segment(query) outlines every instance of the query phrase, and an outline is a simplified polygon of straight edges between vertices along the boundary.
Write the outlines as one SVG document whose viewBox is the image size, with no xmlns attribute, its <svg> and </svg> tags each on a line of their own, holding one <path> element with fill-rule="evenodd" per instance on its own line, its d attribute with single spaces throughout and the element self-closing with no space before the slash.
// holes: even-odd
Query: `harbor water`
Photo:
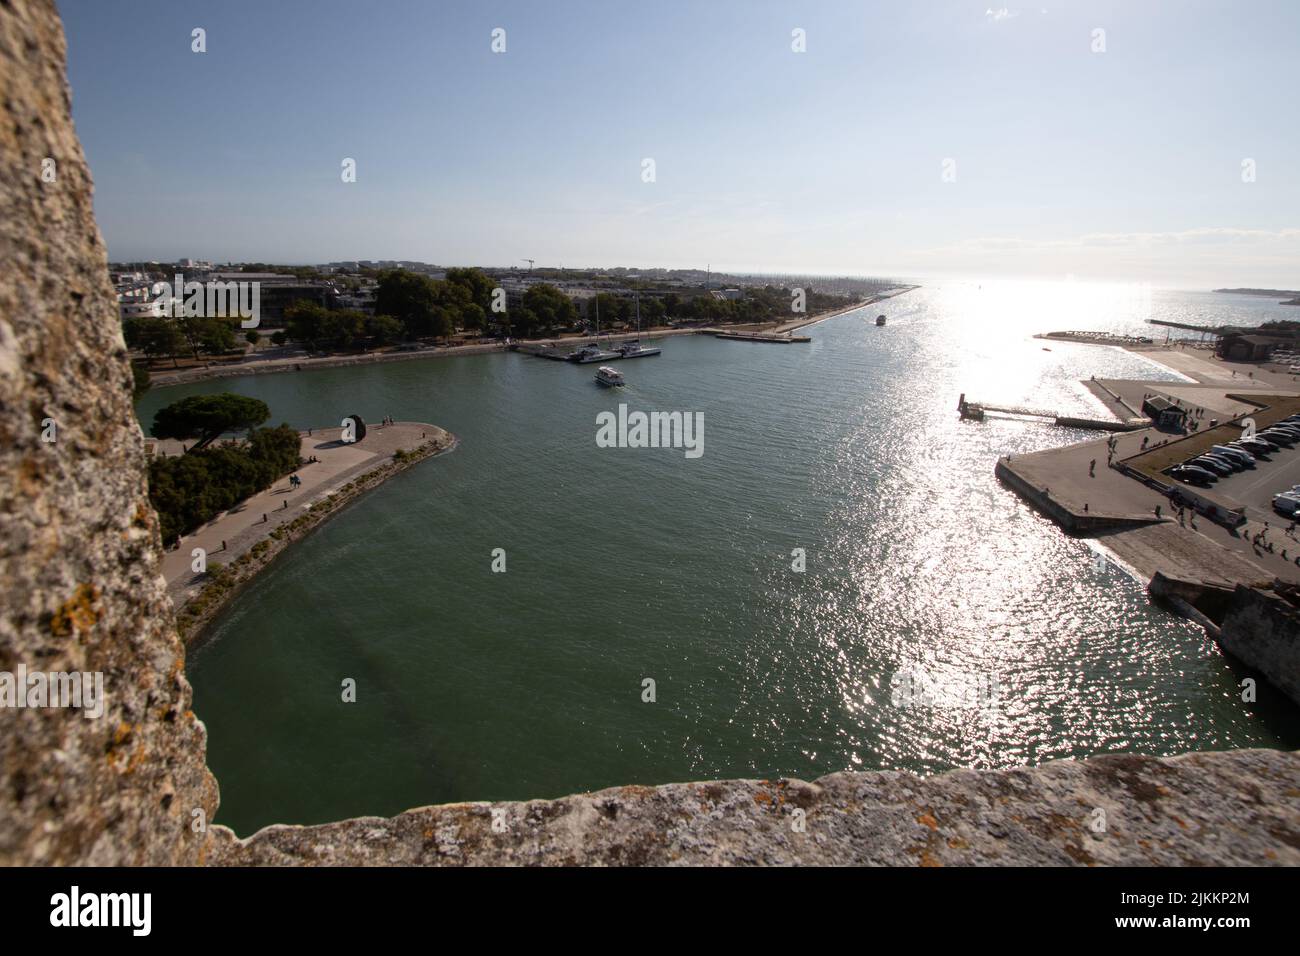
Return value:
<svg viewBox="0 0 1300 956">
<path fill-rule="evenodd" d="M 454 801 L 540 798 L 617 785 L 738 777 L 814 777 L 838 770 L 996 768 L 1105 753 L 1300 746 L 1300 723 L 1288 704 L 1242 702 L 1239 681 L 1251 673 L 1225 657 L 1199 628 L 1150 604 L 1143 585 L 1036 515 L 993 477 L 995 459 L 1094 436 L 1030 420 L 959 421 L 957 395 L 1096 418 L 1107 414 L 1079 380 L 1108 377 L 1179 378 L 1144 358 L 1115 348 L 1035 340 L 1037 331 L 1094 329 L 1165 337 L 1147 318 L 1207 323 L 1260 321 L 1286 309 L 1253 297 L 1055 284 L 945 282 L 807 328 L 811 343 L 781 346 L 686 336 L 662 339 L 662 356 L 620 364 L 626 388 L 597 388 L 592 368 L 508 353 L 234 378 L 152 391 L 140 403 L 141 420 L 184 395 L 230 390 L 265 400 L 279 421 L 303 428 L 337 426 L 344 415 L 432 422 L 457 433 L 460 448 L 401 473 L 291 547 L 219 616 L 187 664 L 222 799 L 217 819 L 243 836 L 268 823 L 312 823 Z M 698 413 L 704 442 L 697 458 L 678 448 L 598 447 L 598 416 L 623 403 L 629 411 Z M 356 681 L 356 702 L 341 700 L 346 679 Z"/>
</svg>

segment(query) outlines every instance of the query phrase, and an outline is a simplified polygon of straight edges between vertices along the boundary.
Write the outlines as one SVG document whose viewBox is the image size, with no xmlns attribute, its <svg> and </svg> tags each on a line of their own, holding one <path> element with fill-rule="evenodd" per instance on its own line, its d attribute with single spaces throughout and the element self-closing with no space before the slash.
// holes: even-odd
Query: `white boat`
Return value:
<svg viewBox="0 0 1300 956">
<path fill-rule="evenodd" d="M 619 352 L 622 358 L 626 358 L 647 357 L 661 354 L 661 349 L 656 347 L 647 348 L 641 346 L 640 342 L 633 340 L 625 343 L 619 347 Z"/>
<path fill-rule="evenodd" d="M 620 372 L 613 368 L 608 366 L 603 366 L 598 369 L 595 379 L 598 384 L 609 387 L 616 387 L 626 385 L 624 378 Z"/>
<path fill-rule="evenodd" d="M 595 341 L 584 346 L 580 349 L 569 354 L 566 360 L 584 364 L 611 360 L 624 357 L 621 352 L 602 349 L 599 344 L 599 304 L 597 295 L 596 301 L 596 337 Z"/>
<path fill-rule="evenodd" d="M 620 346 L 618 350 L 621 357 L 626 358 L 648 357 L 661 354 L 661 349 L 657 347 L 643 347 L 639 341 L 640 329 L 639 306 L 639 295 L 636 300 L 636 314 L 638 339 L 629 341 Z"/>
<path fill-rule="evenodd" d="M 589 344 L 567 356 L 569 361 L 585 364 L 616 359 L 622 357 L 619 352 L 609 351 L 602 349 L 596 344 Z"/>
</svg>

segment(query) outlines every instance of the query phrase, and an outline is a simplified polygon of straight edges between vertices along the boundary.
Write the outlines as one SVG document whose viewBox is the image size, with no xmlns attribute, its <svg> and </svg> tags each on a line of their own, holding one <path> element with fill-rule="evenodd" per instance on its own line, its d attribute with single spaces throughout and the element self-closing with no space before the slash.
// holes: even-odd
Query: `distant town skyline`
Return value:
<svg viewBox="0 0 1300 956">
<path fill-rule="evenodd" d="M 368 258 L 486 266 L 696 268 L 737 273 L 1095 279 L 1170 287 L 1300 286 L 1300 133 L 1290 121 L 1300 68 L 1290 48 L 1300 31 L 1300 5 L 1283 0 L 1155 5 L 1041 2 L 1021 8 L 948 0 L 931 4 L 729 2 L 625 7 L 592 2 L 436 4 L 397 0 L 365 8 L 348 0 L 272 4 L 145 0 L 127 5 L 59 0 L 68 36 L 74 118 L 96 181 L 96 214 L 113 260 L 317 263 Z"/>
</svg>

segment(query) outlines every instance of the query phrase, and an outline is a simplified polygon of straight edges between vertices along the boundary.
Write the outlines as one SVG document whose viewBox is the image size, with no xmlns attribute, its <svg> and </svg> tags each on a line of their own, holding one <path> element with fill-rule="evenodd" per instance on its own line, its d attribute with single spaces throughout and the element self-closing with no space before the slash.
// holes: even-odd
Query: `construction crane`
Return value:
<svg viewBox="0 0 1300 956">
<path fill-rule="evenodd" d="M 529 263 L 529 273 L 533 270 L 535 260 L 528 258 L 524 258 L 520 261 L 525 261 Z"/>
</svg>

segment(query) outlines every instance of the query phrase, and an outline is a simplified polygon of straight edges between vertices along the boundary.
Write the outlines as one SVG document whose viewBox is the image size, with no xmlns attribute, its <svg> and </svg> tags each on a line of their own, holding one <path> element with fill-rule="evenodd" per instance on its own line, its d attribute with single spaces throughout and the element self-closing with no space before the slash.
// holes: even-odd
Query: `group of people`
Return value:
<svg viewBox="0 0 1300 956">
<path fill-rule="evenodd" d="M 1270 527 L 1268 522 L 1264 522 L 1261 530 L 1251 535 L 1249 539 L 1256 556 L 1261 556 L 1265 552 L 1272 554 L 1276 552 L 1274 544 L 1267 537 Z M 1283 548 L 1280 553 L 1280 557 L 1288 562 L 1293 560 L 1297 567 L 1300 567 L 1300 553 L 1293 558 L 1289 554 L 1287 548 Z M 1296 541 L 1297 522 L 1292 521 L 1283 533 Z M 1246 537 L 1246 527 L 1244 524 L 1241 529 L 1242 536 Z"/>
<path fill-rule="evenodd" d="M 296 473 L 290 475 L 289 480 L 291 489 L 296 489 L 301 486 L 301 480 Z"/>
<path fill-rule="evenodd" d="M 395 424 L 395 420 L 390 416 L 385 416 L 382 420 L 382 425 L 386 426 Z"/>
</svg>

